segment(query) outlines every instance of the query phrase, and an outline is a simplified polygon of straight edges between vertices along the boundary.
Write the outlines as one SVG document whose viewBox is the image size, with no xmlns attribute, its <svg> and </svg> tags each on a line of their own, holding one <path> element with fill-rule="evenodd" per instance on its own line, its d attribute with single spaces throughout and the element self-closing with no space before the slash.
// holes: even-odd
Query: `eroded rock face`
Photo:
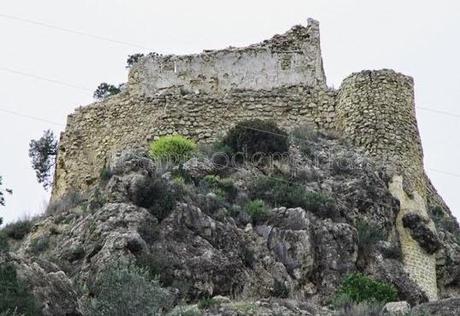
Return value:
<svg viewBox="0 0 460 316">
<path fill-rule="evenodd" d="M 321 161 L 314 176 L 296 174 L 294 178 L 309 191 L 325 192 L 342 202 L 325 210 L 279 207 L 267 209 L 267 217 L 261 221 L 254 221 L 244 207 L 249 200 L 247 189 L 255 178 L 266 174 L 262 167 L 246 166 L 222 176 L 233 183 L 232 199 L 226 198 L 225 191 L 204 191 L 199 183 L 209 172 L 219 181 L 206 159 L 187 161 L 185 171 L 194 180 L 179 187 L 169 171 L 162 172 L 142 151 L 126 151 L 112 157 L 107 164 L 108 178 L 81 204 L 39 221 L 17 250 L 18 254 L 29 257 L 32 266 L 36 262 L 46 272 L 30 272 L 26 277 L 36 281 L 38 275 L 46 279 L 49 294 L 43 295 L 37 292 L 40 301 L 61 300 L 64 305 L 61 310 L 78 313 L 76 302 L 83 294 L 77 292 L 74 284 L 92 285 L 101 275 L 104 269 L 113 265 L 139 265 L 154 275 L 159 275 L 161 285 L 174 293 L 176 302 L 185 300 L 196 304 L 200 299 L 219 295 L 229 297 L 236 296 L 264 313 L 278 311 L 287 315 L 315 315 L 334 296 L 344 277 L 353 272 L 360 271 L 395 285 L 401 298 L 414 305 L 426 301 L 426 296 L 414 282 L 410 280 L 401 262 L 401 257 L 392 255 L 393 248 L 398 248 L 399 244 L 390 238 L 366 250 L 370 257 L 362 266 L 358 264 L 358 221 L 364 221 L 390 235 L 395 221 L 395 202 L 378 173 L 370 163 L 360 173 L 353 169 L 341 170 L 327 168 Z M 167 191 L 176 195 L 173 206 L 160 210 L 158 203 L 143 207 L 137 196 L 149 196 L 158 194 L 142 184 L 158 181 Z M 350 156 L 346 145 L 339 145 L 333 140 L 324 138 L 311 145 L 314 150 L 345 156 L 357 162 L 364 161 L 360 154 Z M 216 312 L 206 309 L 206 315 L 237 314 L 238 308 L 232 301 Z M 35 240 L 42 236 L 47 237 L 47 247 L 34 254 Z M 299 160 L 313 170 L 313 156 Z M 42 267 L 40 257 L 54 264 L 52 270 Z M 317 306 L 312 309 L 302 306 L 301 300 Z M 287 165 L 283 170 L 289 174 L 291 166 Z M 49 309 L 57 315 L 62 311 Z M 166 199 L 167 195 L 160 195 L 159 199 Z M 86 297 L 93 295 L 85 292 Z"/>
<path fill-rule="evenodd" d="M 356 230 L 350 225 L 343 223 L 334 223 L 328 219 L 317 223 L 315 226 L 314 236 L 314 242 L 316 249 L 318 258 L 315 263 L 316 265 L 315 276 L 323 296 L 330 298 L 335 292 L 345 275 L 356 271 L 357 250 L 357 237 Z"/>
<path fill-rule="evenodd" d="M 441 316 L 445 316 L 460 315 L 460 298 L 451 298 L 427 303 L 419 305 L 415 307 L 411 311 L 413 315 L 420 316 L 424 315 Z"/>
<path fill-rule="evenodd" d="M 71 316 L 77 316 L 81 314 L 78 311 L 78 302 L 79 294 L 76 290 L 75 283 L 57 266 L 53 263 L 43 259 L 35 259 L 12 255 L 0 255 L 0 264 L 10 263 L 16 268 L 17 277 L 27 285 L 27 289 L 32 293 L 36 300 L 37 306 L 44 316 L 64 315 Z"/>
<path fill-rule="evenodd" d="M 410 311 L 410 305 L 405 301 L 402 301 L 398 302 L 393 302 L 387 303 L 384 307 L 381 313 L 385 316 L 403 316 L 407 315 Z"/>
<path fill-rule="evenodd" d="M 160 224 L 159 237 L 151 246 L 151 254 L 158 257 L 158 264 L 163 270 L 161 280 L 166 284 L 172 285 L 175 279 L 180 280 L 187 296 L 196 297 L 215 295 L 227 295 L 232 292 L 240 293 L 247 277 L 246 273 L 247 269 L 243 261 L 242 252 L 244 239 L 242 230 L 238 229 L 234 223 L 217 221 L 202 212 L 199 208 L 182 204 Z"/>
<path fill-rule="evenodd" d="M 402 217 L 403 226 L 410 230 L 411 235 L 427 253 L 432 254 L 441 248 L 441 244 L 436 234 L 427 226 L 428 220 L 415 213 L 408 213 Z"/>
<path fill-rule="evenodd" d="M 281 208 L 273 210 L 272 219 L 269 221 L 274 225 L 269 227 L 270 230 L 267 237 L 267 247 L 274 254 L 277 261 L 283 263 L 290 276 L 297 280 L 307 279 L 311 274 L 314 264 L 314 247 L 312 243 L 312 226 L 306 211 L 300 208 L 292 209 Z"/>
</svg>

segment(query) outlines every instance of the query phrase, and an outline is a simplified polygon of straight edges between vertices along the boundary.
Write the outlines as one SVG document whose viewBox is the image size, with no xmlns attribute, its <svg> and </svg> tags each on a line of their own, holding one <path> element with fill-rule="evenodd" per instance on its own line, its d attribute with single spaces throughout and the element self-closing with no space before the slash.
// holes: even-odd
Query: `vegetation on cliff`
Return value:
<svg viewBox="0 0 460 316">
<path fill-rule="evenodd" d="M 29 146 L 29 156 L 32 162 L 32 167 L 35 171 L 38 182 L 43 185 L 44 188 L 47 189 L 52 185 L 54 168 L 55 167 L 57 152 L 58 154 L 58 141 L 54 134 L 51 130 L 45 130 L 42 136 L 37 140 L 31 140 Z"/>
<path fill-rule="evenodd" d="M 386 170 L 364 154 L 337 138 L 306 128 L 287 134 L 274 124 L 257 122 L 238 125 L 214 145 L 199 148 L 191 141 L 179 136 L 159 138 L 149 150 L 123 150 L 108 158 L 99 182 L 86 192 L 69 192 L 51 204 L 43 217 L 10 225 L 2 231 L 7 247 L 0 258 L 15 267 L 45 315 L 154 315 L 158 314 L 181 315 L 252 315 L 271 314 L 298 315 L 303 313 L 347 315 L 350 310 L 380 311 L 382 303 L 404 299 L 414 305 L 427 301 L 426 296 L 405 272 L 394 227 L 398 205 L 388 190 Z M 254 133 L 245 127 L 264 125 L 275 137 L 267 137 L 258 129 Z M 258 152 L 248 150 L 257 145 Z M 45 302 L 53 302 L 46 309 Z"/>
</svg>

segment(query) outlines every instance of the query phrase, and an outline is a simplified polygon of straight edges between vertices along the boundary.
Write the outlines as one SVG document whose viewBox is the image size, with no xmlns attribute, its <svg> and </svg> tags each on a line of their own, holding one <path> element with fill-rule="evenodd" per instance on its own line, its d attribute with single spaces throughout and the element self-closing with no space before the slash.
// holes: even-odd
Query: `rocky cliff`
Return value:
<svg viewBox="0 0 460 316">
<path fill-rule="evenodd" d="M 336 298 L 338 289 L 346 276 L 356 272 L 361 272 L 394 286 L 398 299 L 417 305 L 429 301 L 429 293 L 412 279 L 406 268 L 397 223 L 402 203 L 392 195 L 392 171 L 361 150 L 340 139 L 305 128 L 292 133 L 288 158 L 267 163 L 253 162 L 222 167 L 213 151 L 204 149 L 184 163 L 163 165 L 153 161 L 143 149 L 119 151 L 110 158 L 95 187 L 86 192 L 70 193 L 51 204 L 47 215 L 35 221 L 32 230 L 20 241 L 8 240 L 11 250 L 0 255 L 2 262 L 12 264 L 44 315 L 152 315 L 159 313 L 184 315 L 341 315 L 331 304 Z M 438 235 L 426 221 L 411 217 L 403 217 L 404 224 L 427 256 L 435 254 L 437 261 L 437 282 L 441 298 L 459 295 L 458 255 L 460 248 L 457 239 L 460 230 L 452 217 L 444 217 L 456 224 L 440 227 L 443 233 Z M 137 280 L 134 292 L 126 278 L 121 288 L 101 287 L 100 282 L 107 279 L 107 269 L 121 267 L 136 267 L 157 283 L 162 298 L 155 313 L 135 305 L 150 306 L 150 301 L 142 301 L 149 292 L 143 286 L 144 279 Z M 126 309 L 108 312 L 96 302 L 107 294 L 111 301 L 122 300 Z M 264 201 L 266 212 L 257 215 L 248 204 L 255 200 Z M 448 311 L 459 310 L 458 304 L 454 302 Z"/>
</svg>

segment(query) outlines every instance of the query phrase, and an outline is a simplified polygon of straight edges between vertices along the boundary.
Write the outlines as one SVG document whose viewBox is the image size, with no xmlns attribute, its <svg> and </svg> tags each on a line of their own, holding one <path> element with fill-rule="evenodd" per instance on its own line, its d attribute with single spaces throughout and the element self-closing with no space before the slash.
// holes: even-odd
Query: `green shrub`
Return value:
<svg viewBox="0 0 460 316">
<path fill-rule="evenodd" d="M 282 179 L 269 177 L 258 177 L 252 184 L 250 188 L 250 194 L 253 199 L 261 199 L 276 207 L 281 206 L 290 208 L 301 207 L 306 210 L 314 213 L 322 217 L 335 217 L 335 205 L 333 200 L 329 197 L 321 193 L 313 192 L 307 192 L 302 185 L 286 181 Z"/>
<path fill-rule="evenodd" d="M 451 217 L 445 212 L 441 206 L 438 205 L 433 207 L 433 206 L 429 209 L 431 217 L 433 220 L 435 224 L 437 229 L 447 231 L 453 234 L 458 237 L 459 236 L 460 228 L 458 223 L 455 219 Z M 460 241 L 457 242 L 460 244 Z"/>
<path fill-rule="evenodd" d="M 34 298 L 29 292 L 24 284 L 17 276 L 16 268 L 13 264 L 5 263 L 0 265 L 0 313 L 11 311 L 15 311 L 19 314 L 30 316 L 42 315 Z"/>
<path fill-rule="evenodd" d="M 256 260 L 255 251 L 246 245 L 243 245 L 240 249 L 241 251 L 240 256 L 245 266 L 246 266 L 252 269 L 254 268 Z"/>
<path fill-rule="evenodd" d="M 145 177 L 140 181 L 135 183 L 131 189 L 130 199 L 138 206 L 148 209 L 150 213 L 159 219 L 160 221 L 167 217 L 175 207 L 177 199 L 177 194 L 169 184 L 164 179 L 155 177 Z"/>
<path fill-rule="evenodd" d="M 285 284 L 285 283 L 276 279 L 274 280 L 273 289 L 273 293 L 272 293 L 274 297 L 284 298 L 288 298 L 289 296 L 289 289 Z"/>
<path fill-rule="evenodd" d="M 23 219 L 13 223 L 11 223 L 7 225 L 3 228 L 3 232 L 10 238 L 17 240 L 20 240 L 31 231 L 32 227 L 33 226 L 31 221 L 27 219 Z"/>
<path fill-rule="evenodd" d="M 127 64 L 126 68 L 130 69 L 133 66 L 141 60 L 144 56 L 145 55 L 141 53 L 137 53 L 135 54 L 129 55 L 126 62 Z"/>
<path fill-rule="evenodd" d="M 314 148 L 313 143 L 318 142 L 320 135 L 313 125 L 309 125 L 305 124 L 306 125 L 300 126 L 295 128 L 291 131 L 290 136 L 292 143 L 299 147 L 300 152 L 309 157 L 313 155 L 314 151 L 313 150 Z"/>
<path fill-rule="evenodd" d="M 199 182 L 201 182 L 200 184 L 206 185 L 209 189 L 218 187 L 219 183 L 220 183 L 220 179 L 218 176 L 212 175 L 207 175 Z"/>
<path fill-rule="evenodd" d="M 141 237 L 147 244 L 151 245 L 156 241 L 159 239 L 160 233 L 160 229 L 158 224 L 152 221 L 143 221 L 140 225 L 138 229 L 138 232 Z"/>
<path fill-rule="evenodd" d="M 41 236 L 32 240 L 30 244 L 31 250 L 32 253 L 36 255 L 40 254 L 41 253 L 49 248 L 49 237 L 47 236 Z"/>
<path fill-rule="evenodd" d="M 113 172 L 109 167 L 105 166 L 101 169 L 100 174 L 100 180 L 102 184 L 107 184 L 109 181 L 113 176 Z"/>
<path fill-rule="evenodd" d="M 199 301 L 198 306 L 199 309 L 207 309 L 212 307 L 218 305 L 218 302 L 212 298 L 204 298 Z"/>
<path fill-rule="evenodd" d="M 171 302 L 171 297 L 169 292 L 161 287 L 157 280 L 151 280 L 147 272 L 135 266 L 130 266 L 126 267 L 111 267 L 101 274 L 96 283 L 89 288 L 91 296 L 82 301 L 82 311 L 84 315 L 93 316 L 99 316 L 152 315 L 159 315 L 166 309 L 170 308 Z"/>
<path fill-rule="evenodd" d="M 231 161 L 233 150 L 228 146 L 222 143 L 222 140 L 219 140 L 211 145 L 204 146 L 204 145 L 200 147 L 200 152 L 211 160 L 213 164 L 219 172 L 223 172 L 228 171 L 227 167 L 231 167 Z"/>
<path fill-rule="evenodd" d="M 117 94 L 121 92 L 121 85 L 117 86 L 110 84 L 104 82 L 99 85 L 93 94 L 93 97 L 98 100 L 102 100 L 106 98 Z"/>
<path fill-rule="evenodd" d="M 244 153 L 252 156 L 257 153 L 261 153 L 266 155 L 283 154 L 287 153 L 289 149 L 289 142 L 287 133 L 272 122 L 255 119 L 241 122 L 231 129 L 228 132 L 221 142 L 223 147 L 228 148 L 234 153 Z"/>
<path fill-rule="evenodd" d="M 238 191 L 234 184 L 232 180 L 227 178 L 222 180 L 220 177 L 212 175 L 207 175 L 200 181 L 199 185 L 202 190 L 206 193 L 210 191 L 214 192 L 218 196 L 223 199 L 228 201 L 232 201 L 237 197 Z"/>
<path fill-rule="evenodd" d="M 148 272 L 150 278 L 153 279 L 160 278 L 161 285 L 166 286 L 170 286 L 169 279 L 165 279 L 166 285 L 161 279 L 162 274 L 170 267 L 170 262 L 167 262 L 170 258 L 161 251 L 154 251 L 156 252 L 149 253 L 145 252 L 140 254 L 141 255 L 136 256 L 136 265 L 144 271 Z M 167 277 L 163 274 L 163 278 Z"/>
<path fill-rule="evenodd" d="M 9 247 L 8 238 L 6 234 L 2 231 L 0 231 L 0 254 L 3 253 L 5 253 L 9 251 Z"/>
<path fill-rule="evenodd" d="M 258 223 L 264 221 L 268 218 L 270 212 L 268 208 L 265 204 L 263 200 L 257 199 L 249 202 L 248 203 L 245 208 L 247 213 L 250 215 L 254 223 Z"/>
<path fill-rule="evenodd" d="M 430 207 L 430 211 L 433 217 L 437 218 L 441 218 L 444 217 L 445 212 L 444 212 L 443 208 L 438 205 L 431 208 Z"/>
<path fill-rule="evenodd" d="M 180 135 L 171 135 L 169 136 L 161 136 L 158 140 L 154 141 L 150 144 L 150 155 L 153 159 L 163 161 L 169 161 L 175 163 L 182 162 L 190 158 L 197 149 L 196 143 Z"/>
<path fill-rule="evenodd" d="M 348 297 L 352 301 L 356 303 L 365 302 L 374 302 L 385 303 L 397 300 L 397 291 L 393 285 L 380 281 L 375 280 L 365 275 L 359 273 L 355 273 L 347 276 L 342 283 L 337 293 L 337 298 L 344 297 Z"/>
<path fill-rule="evenodd" d="M 359 221 L 356 226 L 358 235 L 358 250 L 361 254 L 371 251 L 379 241 L 385 240 L 385 232 L 381 228 L 363 221 Z"/>
</svg>

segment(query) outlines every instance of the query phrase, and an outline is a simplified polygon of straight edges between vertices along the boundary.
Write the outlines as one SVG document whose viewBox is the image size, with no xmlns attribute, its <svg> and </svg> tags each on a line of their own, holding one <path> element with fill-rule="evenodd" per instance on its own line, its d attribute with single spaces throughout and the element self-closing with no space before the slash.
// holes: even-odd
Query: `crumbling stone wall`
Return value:
<svg viewBox="0 0 460 316">
<path fill-rule="evenodd" d="M 320 45 L 319 23 L 309 18 L 308 27 L 296 26 L 283 35 L 278 35 L 269 40 L 243 48 L 230 48 L 223 50 L 209 51 L 199 54 L 183 56 L 151 54 L 135 65 L 129 75 L 129 87 L 131 95 L 141 95 L 154 96 L 160 90 L 175 87 L 191 92 L 221 93 L 233 89 L 270 90 L 281 86 L 301 85 L 326 87 L 326 80 L 323 68 Z"/>
<path fill-rule="evenodd" d="M 270 119 L 287 128 L 313 122 L 320 129 L 335 129 L 335 107 L 336 91 L 298 85 L 298 86 L 277 88 L 269 91 L 241 90 L 231 90 L 225 95 L 184 93 L 181 89 L 170 89 L 153 98 L 145 97 L 134 97 L 127 93 L 115 96 L 102 102 L 79 108 L 75 113 L 69 116 L 65 133 L 61 137 L 53 194 L 54 198 L 70 190 L 85 190 L 97 180 L 104 165 L 106 157 L 111 153 L 123 148 L 140 146 L 145 147 L 156 137 L 176 133 L 185 135 L 199 142 L 211 142 L 239 121 L 253 118 Z"/>
<path fill-rule="evenodd" d="M 433 256 L 425 253 L 401 224 L 401 219 L 410 209 L 425 217 L 426 177 L 423 168 L 423 155 L 415 115 L 413 82 L 411 78 L 390 70 L 366 71 L 354 74 L 345 79 L 339 90 L 328 89 L 322 66 L 318 22 L 310 20 L 307 27 L 295 27 L 290 31 L 262 43 L 239 49 L 234 48 L 188 56 L 148 56 L 130 70 L 128 90 L 118 95 L 80 109 L 68 117 L 66 131 L 62 133 L 53 190 L 53 199 L 71 190 L 85 190 L 95 183 L 111 153 L 130 147 L 146 147 L 148 142 L 159 136 L 177 133 L 185 135 L 199 142 L 211 142 L 239 121 L 255 118 L 275 120 L 279 125 L 290 128 L 314 121 L 318 129 L 335 130 L 378 159 L 386 160 L 397 175 L 402 175 L 401 190 L 393 188 L 393 194 L 401 201 L 401 213 L 398 217 L 397 230 L 400 236 L 405 266 L 412 279 L 433 299 L 437 297 L 436 279 Z"/>
</svg>

